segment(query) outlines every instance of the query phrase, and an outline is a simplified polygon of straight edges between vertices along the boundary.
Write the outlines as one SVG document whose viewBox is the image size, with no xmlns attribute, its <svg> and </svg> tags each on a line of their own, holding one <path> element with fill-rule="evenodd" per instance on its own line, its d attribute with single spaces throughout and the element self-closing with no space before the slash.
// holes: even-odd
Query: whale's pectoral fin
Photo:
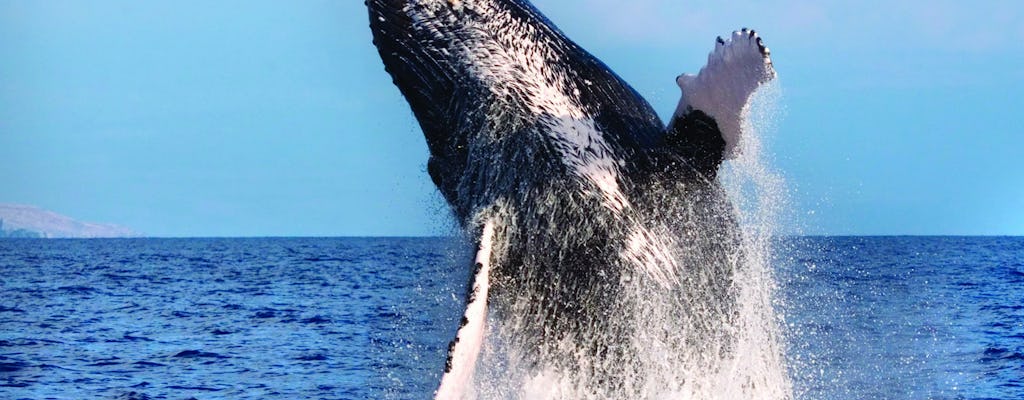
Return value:
<svg viewBox="0 0 1024 400">
<path fill-rule="evenodd" d="M 742 114 L 751 96 L 759 86 L 773 79 L 776 75 L 770 57 L 770 52 L 755 31 L 744 28 L 734 32 L 728 40 L 717 38 L 715 48 L 709 55 L 707 63 L 696 76 L 685 74 L 678 77 L 677 82 L 682 91 L 682 97 L 666 131 L 665 144 L 697 170 L 712 178 L 723 159 L 734 157 L 738 152 L 737 147 L 741 134 Z"/>
<path fill-rule="evenodd" d="M 490 286 L 491 256 L 494 237 L 494 220 L 488 220 L 484 225 L 480 234 L 475 259 L 475 265 L 467 295 L 467 303 L 465 312 L 455 338 L 450 344 L 444 373 L 439 387 L 435 393 L 435 399 L 459 399 L 463 398 L 470 383 L 483 342 L 487 312 L 487 302 Z"/>
</svg>

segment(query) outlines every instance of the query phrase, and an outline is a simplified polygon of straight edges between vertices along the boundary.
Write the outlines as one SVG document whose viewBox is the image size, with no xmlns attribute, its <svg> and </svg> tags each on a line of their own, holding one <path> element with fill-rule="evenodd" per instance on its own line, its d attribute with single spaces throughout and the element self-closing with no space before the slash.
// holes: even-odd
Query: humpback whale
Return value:
<svg viewBox="0 0 1024 400">
<path fill-rule="evenodd" d="M 721 368 L 714 360 L 733 350 L 737 294 L 732 279 L 743 260 L 735 211 L 717 177 L 722 162 L 740 154 L 743 111 L 755 89 L 776 77 L 768 51 L 757 32 L 744 28 L 716 41 L 705 66 L 695 75 L 684 74 L 675 79 L 683 94 L 667 126 L 639 94 L 599 60 L 572 41 L 526 0 L 367 0 L 374 43 L 389 75 L 409 104 L 422 129 L 430 152 L 426 170 L 476 249 L 465 312 L 451 344 L 436 398 L 453 399 L 470 396 L 476 367 L 490 335 L 500 338 L 494 346 L 503 349 L 505 370 L 554 371 L 582 396 L 633 398 L 644 387 L 674 383 L 622 379 L 624 372 L 654 362 L 636 358 L 637 347 L 661 346 L 667 366 L 680 359 L 700 370 Z M 669 299 L 654 308 L 648 300 L 653 297 Z M 670 324 L 657 315 L 671 314 Z"/>
</svg>

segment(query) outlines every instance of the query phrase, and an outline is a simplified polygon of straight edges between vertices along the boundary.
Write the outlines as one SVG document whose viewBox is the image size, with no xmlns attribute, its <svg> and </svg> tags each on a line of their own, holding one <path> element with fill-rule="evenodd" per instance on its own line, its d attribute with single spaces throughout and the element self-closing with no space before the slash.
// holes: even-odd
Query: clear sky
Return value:
<svg viewBox="0 0 1024 400">
<path fill-rule="evenodd" d="M 419 128 L 374 51 L 362 1 L 0 1 L 0 202 L 36 205 L 83 220 L 122 224 L 154 236 L 249 236 L 428 235 L 446 231 L 444 205 L 425 172 L 427 150 Z M 789 184 L 792 220 L 808 234 L 1024 234 L 1024 14 L 1024 3 L 1016 0 L 836 1 L 535 0 L 534 4 L 576 41 L 602 59 L 667 116 L 679 98 L 674 76 L 698 70 L 716 38 L 744 25 L 758 29 L 771 49 L 782 87 L 784 116 L 767 139 L 776 167 Z"/>
</svg>

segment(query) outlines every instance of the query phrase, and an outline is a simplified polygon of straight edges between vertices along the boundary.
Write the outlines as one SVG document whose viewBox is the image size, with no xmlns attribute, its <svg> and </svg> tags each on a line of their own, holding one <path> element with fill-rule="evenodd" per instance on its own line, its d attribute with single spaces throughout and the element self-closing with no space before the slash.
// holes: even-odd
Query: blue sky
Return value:
<svg viewBox="0 0 1024 400">
<path fill-rule="evenodd" d="M 449 224 L 443 203 L 425 174 L 426 147 L 412 114 L 385 72 L 372 46 L 362 1 L 94 1 L 0 2 L 0 202 L 33 204 L 84 220 L 123 224 L 154 236 L 250 236 L 425 235 L 443 233 Z M 667 116 L 678 99 L 674 76 L 698 70 L 716 38 L 744 25 L 758 29 L 771 49 L 781 82 L 784 116 L 766 139 L 775 166 L 788 182 L 791 201 L 788 219 L 805 234 L 1024 234 L 1024 124 L 1020 124 L 1024 74 L 1024 3 L 1017 1 L 749 1 L 605 0 L 536 0 L 535 4 L 571 37 L 602 59 Z"/>
</svg>

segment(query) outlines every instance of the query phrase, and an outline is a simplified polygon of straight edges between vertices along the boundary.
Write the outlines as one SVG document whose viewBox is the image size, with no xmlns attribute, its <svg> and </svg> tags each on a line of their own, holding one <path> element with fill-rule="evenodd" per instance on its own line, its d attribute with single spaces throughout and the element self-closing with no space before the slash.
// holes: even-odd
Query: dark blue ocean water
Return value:
<svg viewBox="0 0 1024 400">
<path fill-rule="evenodd" d="M 468 255 L 458 253 L 459 244 L 446 239 L 238 239 L 0 240 L 0 399 L 217 399 L 262 398 L 295 399 L 428 398 L 439 378 L 447 345 L 458 323 Z M 1024 399 L 1024 238 L 889 238 L 799 238 L 780 241 L 776 268 L 779 310 L 786 326 L 790 372 L 799 399 Z"/>
<path fill-rule="evenodd" d="M 790 350 L 788 356 L 798 397 L 817 399 L 1024 399 L 1024 238 L 936 237 L 854 237 L 846 238 L 803 238 L 789 241 L 778 265 L 778 279 Z"/>
</svg>

